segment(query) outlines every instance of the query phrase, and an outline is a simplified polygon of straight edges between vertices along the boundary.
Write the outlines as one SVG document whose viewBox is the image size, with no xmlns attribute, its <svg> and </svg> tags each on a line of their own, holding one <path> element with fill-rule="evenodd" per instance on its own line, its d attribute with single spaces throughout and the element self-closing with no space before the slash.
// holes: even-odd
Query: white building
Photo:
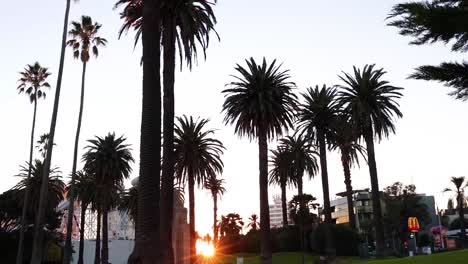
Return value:
<svg viewBox="0 0 468 264">
<path fill-rule="evenodd" d="M 283 218 L 282 213 L 281 196 L 277 195 L 273 197 L 273 204 L 269 204 L 270 223 L 270 227 L 273 228 L 279 228 L 283 226 Z M 288 210 L 287 217 L 288 221 L 288 225 L 292 225 L 292 222 L 289 215 L 289 211 Z"/>
</svg>

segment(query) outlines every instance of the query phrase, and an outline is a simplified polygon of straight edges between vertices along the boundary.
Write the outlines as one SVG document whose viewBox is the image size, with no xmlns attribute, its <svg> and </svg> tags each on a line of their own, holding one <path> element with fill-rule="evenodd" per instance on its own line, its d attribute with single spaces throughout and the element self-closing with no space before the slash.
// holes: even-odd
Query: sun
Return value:
<svg viewBox="0 0 468 264">
<path fill-rule="evenodd" d="M 213 244 L 202 240 L 198 240 L 196 245 L 197 253 L 197 254 L 202 255 L 205 257 L 210 257 L 214 256 L 215 252 L 215 250 Z"/>
</svg>

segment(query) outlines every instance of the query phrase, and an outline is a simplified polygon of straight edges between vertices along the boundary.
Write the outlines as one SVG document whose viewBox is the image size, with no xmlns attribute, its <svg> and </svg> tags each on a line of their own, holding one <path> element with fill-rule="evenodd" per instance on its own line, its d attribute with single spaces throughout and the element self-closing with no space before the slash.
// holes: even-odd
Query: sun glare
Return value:
<svg viewBox="0 0 468 264">
<path fill-rule="evenodd" d="M 196 246 L 197 250 L 197 254 L 202 255 L 206 257 L 211 257 L 213 256 L 215 252 L 213 244 L 202 240 L 198 240 Z"/>
</svg>

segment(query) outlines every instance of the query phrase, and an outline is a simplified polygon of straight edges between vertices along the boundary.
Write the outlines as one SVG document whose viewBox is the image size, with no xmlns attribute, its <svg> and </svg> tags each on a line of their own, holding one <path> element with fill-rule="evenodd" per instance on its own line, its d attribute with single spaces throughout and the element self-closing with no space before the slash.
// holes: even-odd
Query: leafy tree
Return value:
<svg viewBox="0 0 468 264">
<path fill-rule="evenodd" d="M 141 120 L 139 182 L 140 188 L 138 198 L 138 221 L 136 229 L 134 250 L 129 257 L 128 263 L 150 263 L 159 257 L 160 234 L 159 230 L 160 222 L 160 198 L 161 148 L 161 137 L 156 135 L 161 135 L 161 79 L 160 75 L 161 67 L 160 63 L 161 57 L 160 41 L 161 37 L 161 19 L 160 0 L 120 0 L 116 3 L 116 7 L 123 5 L 124 7 L 121 17 L 124 21 L 119 37 L 126 31 L 133 27 L 137 32 L 135 46 L 140 35 L 142 39 L 142 64 L 143 68 L 142 109 Z"/>
<path fill-rule="evenodd" d="M 22 209 L 17 200 L 17 190 L 11 189 L 1 194 L 0 195 L 0 233 L 8 233 L 18 229 L 20 222 Z"/>
<path fill-rule="evenodd" d="M 50 174 L 50 169 L 52 157 L 53 147 L 58 110 L 63 72 L 66 45 L 68 28 L 68 23 L 71 0 L 66 0 L 66 4 L 65 13 L 62 36 L 60 59 L 59 64 L 55 96 L 49 133 L 49 140 L 53 143 L 48 145 L 46 153 L 47 153 L 44 163 L 43 181 L 46 183 L 41 186 L 41 192 L 39 206 L 39 213 L 36 220 L 33 242 L 33 248 L 31 264 L 40 264 L 42 260 L 43 244 L 42 235 L 44 222 L 45 210 L 47 202 L 48 184 L 47 180 Z M 17 259 L 16 263 L 23 263 L 21 250 L 18 250 Z M 76 2 L 79 0 L 73 0 Z"/>
<path fill-rule="evenodd" d="M 224 148 L 223 144 L 218 140 L 211 137 L 215 130 L 206 129 L 207 119 L 201 119 L 194 121 L 193 117 L 182 116 L 177 118 L 178 122 L 175 129 L 175 136 L 174 145 L 176 156 L 175 171 L 178 182 L 188 182 L 189 196 L 189 215 L 190 237 L 191 244 L 190 251 L 190 256 L 196 256 L 195 221 L 195 185 L 202 187 L 206 184 L 209 178 L 215 177 L 223 171 L 223 163 L 221 159 Z"/>
<path fill-rule="evenodd" d="M 359 134 L 350 122 L 348 115 L 344 114 L 339 114 L 333 125 L 333 129 L 330 137 L 331 147 L 332 151 L 338 149 L 341 155 L 341 161 L 343 168 L 345 180 L 344 182 L 346 186 L 346 194 L 348 209 L 349 222 L 352 229 L 356 229 L 356 219 L 354 211 L 353 190 L 351 182 L 351 167 L 355 164 L 359 165 L 359 154 L 365 157 L 366 149 L 357 142 L 360 136 Z"/>
<path fill-rule="evenodd" d="M 328 88 L 324 85 L 321 89 L 318 85 L 314 88 L 308 88 L 306 93 L 302 94 L 304 101 L 300 107 L 298 118 L 299 128 L 302 132 L 310 138 L 316 139 L 316 143 L 319 148 L 320 165 L 324 204 L 323 214 L 324 214 L 326 223 L 331 223 L 331 215 L 328 180 L 327 159 L 326 155 L 327 149 L 327 139 L 329 136 L 334 121 L 340 110 L 340 105 L 336 102 L 337 94 L 336 88 Z"/>
<path fill-rule="evenodd" d="M 289 81 L 290 77 L 287 71 L 283 71 L 276 64 L 276 59 L 269 65 L 264 57 L 262 64 L 257 64 L 253 58 L 246 60 L 247 69 L 237 64 L 236 70 L 240 76 L 234 76 L 235 80 L 229 84 L 229 88 L 224 90 L 225 98 L 223 109 L 225 116 L 224 123 L 235 125 L 235 133 L 241 136 L 245 136 L 250 139 L 258 138 L 259 150 L 259 176 L 260 198 L 260 207 L 261 253 L 261 259 L 263 264 L 270 264 L 272 260 L 270 233 L 270 223 L 268 199 L 268 141 L 276 136 L 282 135 L 283 131 L 291 127 L 294 117 L 294 110 L 296 109 L 297 101 L 293 91 L 295 84 Z"/>
<path fill-rule="evenodd" d="M 88 140 L 87 152 L 82 156 L 85 163 L 85 172 L 95 175 L 97 192 L 97 207 L 98 213 L 102 211 L 102 245 L 101 262 L 108 263 L 108 225 L 107 227 L 108 212 L 117 205 L 118 193 L 122 190 L 123 180 L 128 178 L 132 169 L 130 164 L 134 162 L 131 152 L 130 145 L 126 144 L 126 139 L 122 136 L 117 138 L 113 132 L 102 138 L 97 136 L 94 139 Z"/>
<path fill-rule="evenodd" d="M 33 114 L 30 143 L 29 163 L 30 167 L 28 171 L 28 178 L 31 177 L 32 164 L 33 160 L 33 151 L 35 127 L 36 123 L 37 103 L 38 99 L 45 98 L 46 97 L 45 88 L 50 88 L 50 84 L 47 82 L 47 78 L 51 75 L 47 68 L 43 67 L 37 62 L 32 65 L 27 65 L 24 71 L 20 72 L 19 86 L 17 88 L 20 93 L 24 93 L 30 98 L 30 102 L 34 104 Z M 18 246 L 18 255 L 17 260 L 21 260 L 23 258 L 19 254 L 23 254 L 25 228 L 27 225 L 26 218 L 27 220 L 26 210 L 29 206 L 29 197 L 30 189 L 26 193 L 26 199 L 24 199 L 23 210 L 21 218 L 21 224 L 20 237 Z"/>
<path fill-rule="evenodd" d="M 317 215 L 310 212 L 317 209 L 319 205 L 316 201 L 317 199 L 313 196 L 309 194 L 303 194 L 301 195 L 295 195 L 289 203 L 288 205 L 291 218 L 295 224 L 299 224 L 301 221 L 301 217 L 304 224 L 310 224 L 317 220 Z"/>
<path fill-rule="evenodd" d="M 72 28 L 69 32 L 71 39 L 67 41 L 67 45 L 73 49 L 73 57 L 76 59 L 80 58 L 82 65 L 82 73 L 80 103 L 76 133 L 75 137 L 70 188 L 68 217 L 67 220 L 67 229 L 64 252 L 64 263 L 68 263 L 71 261 L 72 253 L 71 234 L 72 230 L 74 206 L 75 194 L 75 182 L 77 166 L 78 152 L 78 147 L 81 128 L 84 100 L 85 84 L 86 68 L 90 58 L 90 53 L 97 57 L 99 53 L 99 46 L 106 46 L 107 40 L 99 36 L 99 31 L 102 25 L 96 22 L 93 23 L 92 17 L 87 16 L 81 16 L 81 22 L 72 21 Z"/>
<path fill-rule="evenodd" d="M 398 28 L 401 35 L 405 36 L 409 36 L 414 39 L 409 44 L 418 45 L 424 45 L 439 42 L 446 44 L 451 43 L 451 50 L 455 52 L 464 52 L 468 51 L 468 25 L 466 22 L 468 18 L 468 2 L 461 0 L 434 0 L 430 1 L 407 2 L 395 5 L 389 15 L 392 20 L 388 25 Z M 418 67 L 414 73 L 410 75 L 410 78 L 422 80 L 443 82 L 445 85 L 454 89 L 449 95 L 462 100 L 468 99 L 468 64 L 465 62 L 460 63 L 454 62 L 444 62 L 437 66 L 426 65 Z"/>
<path fill-rule="evenodd" d="M 455 230 L 460 229 L 461 231 L 463 225 L 465 228 L 468 224 L 468 219 L 464 217 L 462 221 L 460 218 L 456 218 L 450 223 L 449 228 L 451 230 Z"/>
<path fill-rule="evenodd" d="M 459 219 L 464 219 L 464 206 L 466 198 L 465 199 L 464 189 L 468 186 L 468 182 L 465 182 L 465 178 L 466 177 L 463 176 L 459 177 L 452 177 L 451 180 L 452 183 L 454 188 L 448 188 L 444 189 L 444 192 L 451 192 L 455 194 L 455 198 L 457 202 L 457 210 L 459 215 Z M 464 221 L 460 221 L 461 227 L 460 237 L 465 240 L 466 235 L 465 224 L 464 226 Z"/>
<path fill-rule="evenodd" d="M 247 226 L 247 227 L 251 228 L 252 231 L 257 231 L 259 228 L 259 220 L 257 215 L 256 214 L 252 214 L 249 218 L 249 222 Z"/>
<path fill-rule="evenodd" d="M 223 179 L 219 179 L 215 177 L 209 177 L 204 187 L 211 192 L 211 193 L 213 200 L 213 239 L 214 245 L 216 245 L 218 241 L 218 235 L 217 214 L 218 206 L 217 208 L 218 201 L 218 197 L 221 197 L 226 191 L 225 186 L 224 188 L 225 180 Z"/>
<path fill-rule="evenodd" d="M 288 226 L 287 209 L 287 201 L 286 203 L 287 196 L 286 189 L 288 184 L 293 183 L 295 179 L 293 178 L 290 157 L 290 152 L 284 147 L 278 146 L 276 150 L 271 150 L 270 160 L 269 161 L 271 168 L 269 172 L 269 185 L 279 185 L 281 189 L 281 198 L 282 210 L 283 226 Z"/>
<path fill-rule="evenodd" d="M 390 85 L 388 81 L 380 80 L 386 72 L 382 69 L 374 69 L 375 65 L 365 65 L 362 70 L 355 67 L 353 74 L 344 73 L 340 78 L 345 85 L 339 85 L 340 89 L 338 101 L 344 107 L 344 111 L 350 115 L 350 121 L 357 131 L 364 139 L 366 143 L 367 155 L 372 191 L 373 218 L 376 235 L 377 254 L 382 256 L 384 247 L 384 231 L 382 223 L 382 212 L 380 200 L 380 194 L 378 182 L 377 168 L 375 156 L 374 139 L 380 140 L 390 134 L 395 132 L 394 118 L 401 118 L 402 116 L 397 99 L 402 97 L 401 88 Z"/>
<path fill-rule="evenodd" d="M 402 244 L 407 238 L 409 233 L 407 224 L 409 217 L 417 217 L 421 227 L 423 228 L 430 223 L 431 219 L 426 206 L 420 202 L 421 198 L 416 195 L 416 189 L 415 185 L 405 185 L 400 182 L 395 182 L 395 183 L 385 188 L 383 197 L 386 208 L 383 220 L 388 237 L 392 239 L 394 250 L 401 249 Z M 398 246 L 395 245 L 395 241 L 399 241 Z"/>
</svg>

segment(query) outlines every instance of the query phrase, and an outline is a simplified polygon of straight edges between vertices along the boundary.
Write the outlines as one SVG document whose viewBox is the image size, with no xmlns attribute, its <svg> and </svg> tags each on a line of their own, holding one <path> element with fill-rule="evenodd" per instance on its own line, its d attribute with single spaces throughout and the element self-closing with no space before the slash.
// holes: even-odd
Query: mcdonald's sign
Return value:
<svg viewBox="0 0 468 264">
<path fill-rule="evenodd" d="M 420 227 L 418 219 L 415 217 L 409 217 L 408 220 L 408 230 L 411 232 L 418 232 L 420 229 Z"/>
</svg>

